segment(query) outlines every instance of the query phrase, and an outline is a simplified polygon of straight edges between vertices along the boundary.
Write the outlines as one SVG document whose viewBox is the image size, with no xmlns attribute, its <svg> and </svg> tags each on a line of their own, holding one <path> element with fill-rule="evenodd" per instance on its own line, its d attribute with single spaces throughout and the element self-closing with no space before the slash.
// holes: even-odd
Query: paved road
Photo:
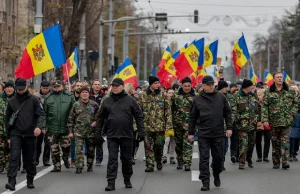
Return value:
<svg viewBox="0 0 300 194">
<path fill-rule="evenodd" d="M 239 170 L 237 164 L 232 164 L 227 155 L 226 171 L 221 174 L 222 186 L 219 188 L 215 188 L 212 179 L 211 186 L 211 190 L 207 193 L 218 194 L 300 194 L 300 162 L 292 162 L 290 170 L 272 170 L 272 163 L 254 163 L 254 169 L 247 168 L 243 171 Z M 144 172 L 145 167 L 142 159 L 144 155 L 143 148 L 139 150 L 137 163 L 134 167 L 134 174 L 132 178 L 133 189 L 125 189 L 124 186 L 120 169 L 119 170 L 118 179 L 116 183 L 116 190 L 110 193 L 123 194 L 192 194 L 201 193 L 200 189 L 202 185 L 198 179 L 198 163 L 197 146 L 195 146 L 195 150 L 192 168 L 193 172 L 176 171 L 176 165 L 166 164 L 162 171 L 148 174 Z M 50 173 L 51 168 L 38 167 L 39 172 L 35 184 L 36 188 L 30 191 L 25 185 L 25 175 L 19 175 L 18 180 L 18 187 L 24 185 L 25 187 L 15 192 L 18 194 L 83 194 L 101 194 L 106 193 L 104 189 L 107 183 L 105 178 L 106 174 L 107 150 L 105 150 L 105 158 L 103 166 L 95 167 L 92 173 L 85 172 L 80 175 L 75 174 L 75 169 L 68 169 L 62 168 L 62 173 Z M 4 188 L 7 178 L 3 172 L 0 176 L 0 194 L 6 194 L 14 192 L 7 192 Z"/>
</svg>

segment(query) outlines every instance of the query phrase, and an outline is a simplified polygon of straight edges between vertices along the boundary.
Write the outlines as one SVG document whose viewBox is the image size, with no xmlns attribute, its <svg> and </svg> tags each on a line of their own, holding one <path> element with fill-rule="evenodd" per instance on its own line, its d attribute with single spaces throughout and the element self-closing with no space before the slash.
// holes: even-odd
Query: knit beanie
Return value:
<svg viewBox="0 0 300 194">
<path fill-rule="evenodd" d="M 253 82 L 251 80 L 245 79 L 244 79 L 242 83 L 242 89 L 249 88 L 247 87 L 253 86 Z"/>
<path fill-rule="evenodd" d="M 151 86 L 154 82 L 159 81 L 159 80 L 160 79 L 155 76 L 149 76 L 149 85 Z"/>
</svg>

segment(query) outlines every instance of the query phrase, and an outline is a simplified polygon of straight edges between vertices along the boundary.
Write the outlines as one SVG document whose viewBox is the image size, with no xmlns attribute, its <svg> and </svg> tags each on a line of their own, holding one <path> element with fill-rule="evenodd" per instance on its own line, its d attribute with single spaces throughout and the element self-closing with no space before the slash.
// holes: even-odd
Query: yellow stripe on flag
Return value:
<svg viewBox="0 0 300 194">
<path fill-rule="evenodd" d="M 207 68 L 212 65 L 213 59 L 213 55 L 209 47 L 210 45 L 211 44 L 207 45 L 205 48 L 205 52 L 204 50 L 205 54 L 204 61 L 204 68 Z"/>
<path fill-rule="evenodd" d="M 237 42 L 234 46 L 234 50 L 236 55 L 236 64 L 241 68 L 246 64 L 248 60 L 247 59 L 244 54 L 242 49 L 240 48 L 238 43 Z"/>
<path fill-rule="evenodd" d="M 134 65 L 131 65 L 127 67 L 120 72 L 118 77 L 122 79 L 122 80 L 126 80 L 132 77 L 136 76 L 136 72 L 133 66 Z"/>
</svg>

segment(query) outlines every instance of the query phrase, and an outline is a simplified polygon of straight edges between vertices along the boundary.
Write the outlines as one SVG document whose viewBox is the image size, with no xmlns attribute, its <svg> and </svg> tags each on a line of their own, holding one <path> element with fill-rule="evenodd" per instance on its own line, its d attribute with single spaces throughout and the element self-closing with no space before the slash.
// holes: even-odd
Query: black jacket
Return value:
<svg viewBox="0 0 300 194">
<path fill-rule="evenodd" d="M 108 97 L 104 99 L 103 103 L 100 108 L 97 121 L 96 136 L 99 136 L 101 133 L 105 122 L 105 124 L 107 138 L 133 138 L 133 117 L 136 121 L 137 127 L 138 132 L 143 132 L 144 130 L 143 115 L 141 109 L 134 98 L 127 95 L 124 91 L 119 94 L 112 94 Z"/>
<path fill-rule="evenodd" d="M 38 127 L 42 127 L 43 123 L 41 115 L 43 115 L 42 105 L 41 104 L 37 96 L 30 94 L 28 91 L 22 95 L 21 96 L 17 94 L 8 101 L 8 103 L 6 111 L 6 122 L 7 134 L 9 138 L 11 135 L 24 136 L 34 136 L 34 129 Z M 25 104 L 24 104 L 15 120 L 14 125 L 10 127 L 8 127 L 8 125 L 11 115 L 19 109 L 21 105 L 25 100 L 26 100 Z"/>
<path fill-rule="evenodd" d="M 232 124 L 231 109 L 229 104 L 225 96 L 220 93 L 215 91 L 214 93 L 208 94 L 202 91 L 199 95 L 195 97 L 191 108 L 189 123 L 189 135 L 194 135 L 195 127 L 198 119 L 199 123 L 198 134 L 199 137 L 220 137 L 224 136 L 224 117 L 226 124 L 228 130 L 232 130 Z"/>
<path fill-rule="evenodd" d="M 101 101 L 104 96 L 105 95 L 101 92 L 98 93 L 98 95 L 95 95 L 94 91 L 93 93 L 93 89 L 90 93 L 90 95 L 89 99 L 95 101 L 99 106 L 101 102 Z"/>
</svg>

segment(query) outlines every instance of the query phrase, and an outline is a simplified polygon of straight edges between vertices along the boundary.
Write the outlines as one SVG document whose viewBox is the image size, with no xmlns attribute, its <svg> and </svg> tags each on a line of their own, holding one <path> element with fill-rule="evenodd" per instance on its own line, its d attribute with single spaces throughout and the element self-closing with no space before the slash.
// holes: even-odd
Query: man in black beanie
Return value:
<svg viewBox="0 0 300 194">
<path fill-rule="evenodd" d="M 254 87 L 252 81 L 245 78 L 242 84 L 242 88 L 234 96 L 235 101 L 231 106 L 234 119 L 236 123 L 236 128 L 238 132 L 239 152 L 239 169 L 243 170 L 245 167 L 246 160 L 250 168 L 253 168 L 252 156 L 255 143 L 255 132 L 257 124 L 260 122 L 260 109 L 258 100 L 255 95 L 252 91 Z"/>
<path fill-rule="evenodd" d="M 156 162 L 157 171 L 163 169 L 162 162 L 163 150 L 165 138 L 165 130 L 173 130 L 172 118 L 171 105 L 170 101 L 167 95 L 160 90 L 160 83 L 158 78 L 154 76 L 149 76 L 149 82 L 150 86 L 146 90 L 141 96 L 140 101 L 140 105 L 144 114 L 145 134 L 145 145 L 146 167 L 145 172 L 154 172 L 154 162 Z"/>
</svg>

